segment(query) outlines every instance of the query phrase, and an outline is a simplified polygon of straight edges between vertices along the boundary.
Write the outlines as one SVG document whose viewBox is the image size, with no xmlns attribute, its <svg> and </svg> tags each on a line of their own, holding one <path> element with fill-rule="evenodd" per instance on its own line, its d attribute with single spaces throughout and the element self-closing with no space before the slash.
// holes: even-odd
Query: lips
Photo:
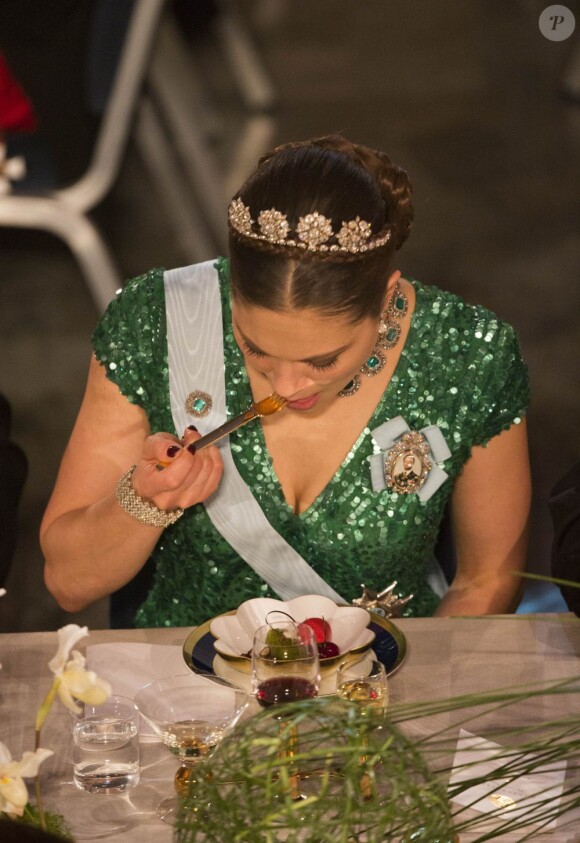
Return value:
<svg viewBox="0 0 580 843">
<path fill-rule="evenodd" d="M 289 401 L 287 405 L 288 408 L 302 411 L 311 409 L 319 400 L 319 393 L 314 394 L 305 398 L 293 401 Z"/>
</svg>

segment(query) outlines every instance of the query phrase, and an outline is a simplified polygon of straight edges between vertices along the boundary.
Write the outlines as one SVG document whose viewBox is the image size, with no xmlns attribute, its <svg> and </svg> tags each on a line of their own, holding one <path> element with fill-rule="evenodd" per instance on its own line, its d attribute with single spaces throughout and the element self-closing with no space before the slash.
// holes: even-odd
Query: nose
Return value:
<svg viewBox="0 0 580 843">
<path fill-rule="evenodd" d="M 309 377 L 302 364 L 298 364 L 279 362 L 269 370 L 266 374 L 274 391 L 283 397 L 290 398 L 299 393 L 304 392 L 314 385 L 314 381 Z"/>
</svg>

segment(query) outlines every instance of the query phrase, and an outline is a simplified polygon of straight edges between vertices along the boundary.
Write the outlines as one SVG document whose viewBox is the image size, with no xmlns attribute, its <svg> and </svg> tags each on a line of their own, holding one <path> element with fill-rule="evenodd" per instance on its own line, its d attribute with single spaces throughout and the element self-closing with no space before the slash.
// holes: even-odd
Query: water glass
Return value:
<svg viewBox="0 0 580 843">
<path fill-rule="evenodd" d="M 112 695 L 106 702 L 99 705 L 80 704 L 82 711 L 78 714 L 73 714 L 73 747 L 74 783 L 79 789 L 93 793 L 123 793 L 137 785 L 140 777 L 139 758 L 139 709 L 133 701 L 125 697 Z"/>
</svg>

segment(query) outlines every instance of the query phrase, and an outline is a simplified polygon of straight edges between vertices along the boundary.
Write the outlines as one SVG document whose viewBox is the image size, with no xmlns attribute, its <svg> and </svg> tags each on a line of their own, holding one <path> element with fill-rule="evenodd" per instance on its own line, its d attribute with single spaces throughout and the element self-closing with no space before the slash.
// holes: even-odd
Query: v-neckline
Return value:
<svg viewBox="0 0 580 843">
<path fill-rule="evenodd" d="M 417 331 L 420 319 L 417 315 L 418 311 L 418 297 L 420 290 L 415 278 L 404 278 L 412 285 L 415 292 L 415 307 L 410 317 L 409 329 L 396 366 L 387 385 L 367 422 L 328 482 L 304 511 L 297 513 L 287 501 L 281 484 L 274 467 L 272 457 L 267 447 L 262 423 L 253 426 L 253 433 L 264 456 L 264 468 L 267 472 L 270 480 L 274 485 L 283 506 L 288 514 L 295 518 L 305 520 L 317 510 L 322 502 L 332 491 L 346 467 L 370 434 L 396 386 L 408 370 L 408 356 L 409 342 Z M 249 377 L 244 362 L 242 353 L 232 335 L 231 346 L 235 358 L 225 363 L 233 368 L 239 363 L 238 371 L 241 385 L 244 389 L 246 401 L 240 403 L 239 408 L 229 408 L 235 412 L 240 412 L 247 408 L 253 401 Z M 229 277 L 226 277 L 227 293 L 229 325 L 224 324 L 224 334 L 231 329 L 232 316 Z M 238 398 L 242 397 L 238 390 Z"/>
</svg>

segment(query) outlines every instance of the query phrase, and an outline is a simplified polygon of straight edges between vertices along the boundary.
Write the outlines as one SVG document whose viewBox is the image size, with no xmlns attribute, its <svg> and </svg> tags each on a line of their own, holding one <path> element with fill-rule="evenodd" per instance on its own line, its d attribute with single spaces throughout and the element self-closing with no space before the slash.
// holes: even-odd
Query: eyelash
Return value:
<svg viewBox="0 0 580 843">
<path fill-rule="evenodd" d="M 313 363 L 308 363 L 311 367 L 319 371 L 327 370 L 336 366 L 338 361 L 338 356 L 329 362 L 322 365 L 317 364 Z M 252 356 L 259 358 L 263 358 L 267 356 L 263 353 L 251 347 L 247 343 L 243 342 L 244 350 Z"/>
<path fill-rule="evenodd" d="M 319 365 L 312 363 L 309 364 L 310 366 L 319 371 L 326 370 L 330 369 L 336 366 L 339 358 L 334 358 L 333 360 L 323 365 Z"/>
<path fill-rule="evenodd" d="M 260 358 L 262 358 L 266 356 L 265 354 L 249 346 L 247 343 L 243 342 L 243 346 L 245 351 L 251 355 Z"/>
</svg>

